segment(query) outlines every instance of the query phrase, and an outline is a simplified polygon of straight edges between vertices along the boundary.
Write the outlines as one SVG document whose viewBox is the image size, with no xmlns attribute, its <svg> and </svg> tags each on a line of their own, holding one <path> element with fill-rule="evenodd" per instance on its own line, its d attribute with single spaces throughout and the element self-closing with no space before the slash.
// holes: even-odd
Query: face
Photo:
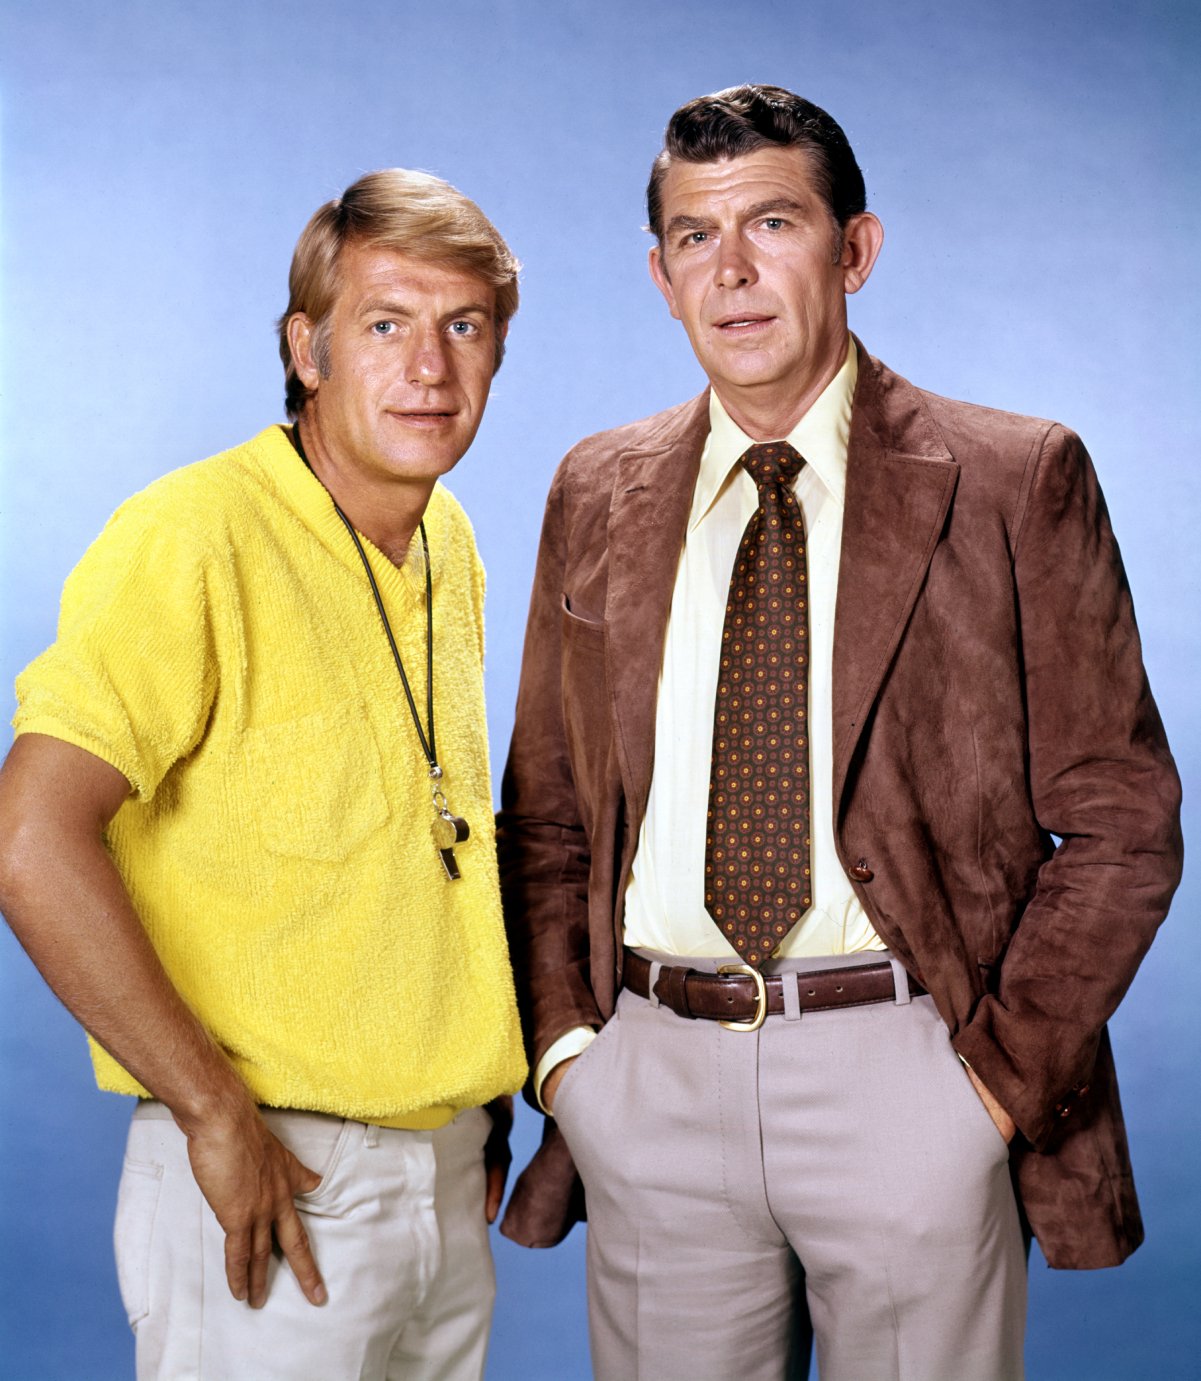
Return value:
<svg viewBox="0 0 1201 1381">
<path fill-rule="evenodd" d="M 823 195 L 814 182 L 808 154 L 795 148 L 769 148 L 724 161 L 697 164 L 676 162 L 667 169 L 662 188 L 664 247 L 651 250 L 650 269 L 672 312 L 683 324 L 698 359 L 723 402 L 740 422 L 748 415 L 779 417 L 780 435 L 787 431 L 841 364 L 846 348 L 846 294 L 863 286 L 883 237 L 876 217 L 866 214 L 850 218 L 842 238 Z"/>
<path fill-rule="evenodd" d="M 332 467 L 357 483 L 411 481 L 430 484 L 453 467 L 470 446 L 482 417 L 496 360 L 495 289 L 471 273 L 376 246 L 350 243 L 341 251 L 338 295 L 323 328 L 324 348 L 318 352 L 311 323 L 303 316 L 294 317 L 289 332 L 298 375 L 315 394 L 305 403 L 304 418 L 321 453 Z"/>
</svg>

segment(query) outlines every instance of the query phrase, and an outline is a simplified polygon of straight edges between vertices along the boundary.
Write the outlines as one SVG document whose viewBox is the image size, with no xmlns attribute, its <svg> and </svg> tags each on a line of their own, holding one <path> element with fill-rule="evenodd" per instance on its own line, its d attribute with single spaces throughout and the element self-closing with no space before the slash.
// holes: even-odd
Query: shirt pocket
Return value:
<svg viewBox="0 0 1201 1381">
<path fill-rule="evenodd" d="M 246 729 L 244 739 L 245 788 L 250 798 L 244 810 L 266 852 L 290 857 L 334 863 L 343 860 L 388 820 L 388 806 L 383 786 L 381 757 L 371 725 L 363 708 L 350 702 L 336 713 L 323 709 L 295 719 Z"/>
</svg>

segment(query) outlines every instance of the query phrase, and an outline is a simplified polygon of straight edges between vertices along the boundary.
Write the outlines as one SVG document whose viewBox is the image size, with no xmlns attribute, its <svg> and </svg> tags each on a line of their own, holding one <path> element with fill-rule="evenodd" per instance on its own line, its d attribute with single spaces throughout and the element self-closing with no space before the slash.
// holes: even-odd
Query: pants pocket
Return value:
<svg viewBox="0 0 1201 1381">
<path fill-rule="evenodd" d="M 941 1075 L 947 1116 L 963 1136 L 973 1138 L 987 1157 L 998 1163 L 1008 1161 L 1009 1146 L 974 1086 L 967 1070 L 950 1043 L 944 1024 L 934 1008 L 932 998 L 922 997 L 914 999 L 914 1007 L 927 1016 L 928 1026 L 930 1068 Z"/>
<path fill-rule="evenodd" d="M 114 1243 L 119 1289 L 130 1325 L 134 1330 L 150 1311 L 151 1254 L 164 1167 L 155 1163 L 132 1160 L 127 1157 L 124 1163 L 119 1189 L 114 1230 Z"/>
<path fill-rule="evenodd" d="M 339 1217 L 344 1209 L 339 1192 L 345 1182 L 339 1172 L 349 1158 L 356 1139 L 361 1140 L 366 1131 L 363 1124 L 347 1119 L 340 1121 L 303 1113 L 274 1113 L 264 1110 L 264 1117 L 273 1132 L 301 1163 L 322 1177 L 314 1190 L 295 1195 L 296 1207 L 300 1212 L 329 1217 Z"/>
<path fill-rule="evenodd" d="M 605 1049 L 613 1042 L 619 1023 L 616 1013 L 607 1021 L 594 1038 L 572 1062 L 561 1080 L 554 1099 L 554 1117 L 560 1124 L 565 1136 L 570 1137 L 569 1127 L 574 1124 L 577 1095 L 604 1061 Z M 565 1127 L 563 1114 L 566 1110 L 567 1115 Z M 586 1098 L 585 1104 L 592 1101 Z"/>
</svg>

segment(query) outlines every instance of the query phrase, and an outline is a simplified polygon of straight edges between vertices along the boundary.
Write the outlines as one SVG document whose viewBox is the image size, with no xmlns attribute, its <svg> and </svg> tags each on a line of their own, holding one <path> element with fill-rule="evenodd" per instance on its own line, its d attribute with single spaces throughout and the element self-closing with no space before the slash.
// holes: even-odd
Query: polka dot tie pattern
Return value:
<svg viewBox="0 0 1201 1381">
<path fill-rule="evenodd" d="M 804 460 L 787 442 L 754 444 L 739 460 L 758 486 L 759 506 L 743 533 L 732 573 L 723 629 L 716 700 L 705 857 L 705 906 L 746 964 L 761 965 L 811 905 L 809 742 L 807 721 L 809 654 L 805 524 L 792 487 Z"/>
</svg>

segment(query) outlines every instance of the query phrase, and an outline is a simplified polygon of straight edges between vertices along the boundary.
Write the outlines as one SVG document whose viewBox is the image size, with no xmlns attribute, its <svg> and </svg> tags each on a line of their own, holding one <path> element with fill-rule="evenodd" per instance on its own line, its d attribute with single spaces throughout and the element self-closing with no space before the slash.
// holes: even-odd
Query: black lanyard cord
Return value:
<svg viewBox="0 0 1201 1381">
<path fill-rule="evenodd" d="M 422 724 L 382 598 L 368 558 L 356 529 L 331 495 L 334 508 L 350 535 L 364 567 L 422 747 L 432 772 L 439 766 L 437 757 L 434 714 L 432 581 L 428 540 L 423 519 L 419 524 L 425 565 L 426 603 L 427 697 L 428 740 Z"/>
<path fill-rule="evenodd" d="M 428 539 L 423 518 L 419 524 L 425 568 L 428 739 L 422 724 L 385 607 L 369 560 L 356 529 L 331 494 L 330 499 L 335 511 L 350 535 L 365 570 L 423 751 L 429 765 L 431 778 L 440 779 L 442 774 L 437 757 L 434 710 L 434 661 L 432 579 Z M 294 446 L 307 468 L 313 473 L 311 464 L 304 450 L 297 425 L 292 425 L 291 434 Z"/>
</svg>

